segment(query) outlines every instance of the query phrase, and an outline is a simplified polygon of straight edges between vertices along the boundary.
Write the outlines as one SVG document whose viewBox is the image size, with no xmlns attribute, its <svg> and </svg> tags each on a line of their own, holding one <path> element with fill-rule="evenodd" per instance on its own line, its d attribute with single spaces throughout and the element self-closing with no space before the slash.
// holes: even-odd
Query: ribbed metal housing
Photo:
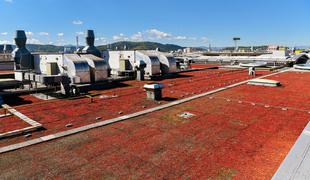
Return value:
<svg viewBox="0 0 310 180">
<path fill-rule="evenodd" d="M 84 54 L 86 55 L 80 54 L 81 58 L 86 60 L 88 63 L 90 70 L 90 74 L 91 82 L 98 82 L 106 80 L 108 77 L 108 66 L 107 62 L 103 60 L 104 59 L 98 57 L 91 54 Z"/>
<path fill-rule="evenodd" d="M 147 51 L 147 53 L 152 54 L 154 55 L 152 56 L 157 56 L 160 62 L 160 66 L 161 74 L 167 74 L 176 72 L 176 60 L 172 54 L 162 52 L 158 51 Z"/>
<path fill-rule="evenodd" d="M 72 83 L 89 83 L 91 82 L 90 73 L 90 69 L 87 60 L 80 57 L 79 55 L 75 54 L 65 54 L 64 57 L 64 64 L 66 68 L 66 72 L 71 79 L 72 81 Z"/>
</svg>

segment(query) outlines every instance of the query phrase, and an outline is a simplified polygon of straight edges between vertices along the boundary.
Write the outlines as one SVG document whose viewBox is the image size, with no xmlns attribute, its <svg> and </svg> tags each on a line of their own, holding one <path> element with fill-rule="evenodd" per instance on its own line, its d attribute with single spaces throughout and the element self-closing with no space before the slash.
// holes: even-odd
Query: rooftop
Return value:
<svg viewBox="0 0 310 180">
<path fill-rule="evenodd" d="M 309 121 L 310 111 L 310 94 L 306 93 L 310 87 L 310 73 L 289 71 L 272 74 L 268 71 L 257 71 L 258 76 L 269 75 L 268 79 L 281 81 L 282 87 L 266 87 L 249 85 L 243 82 L 252 78 L 247 75 L 247 70 L 208 69 L 199 71 L 185 72 L 177 76 L 156 81 L 165 84 L 163 94 L 164 98 L 161 102 L 146 101 L 143 86 L 146 82 L 128 81 L 100 90 L 92 91 L 91 96 L 69 99 L 39 100 L 31 95 L 22 96 L 21 99 L 10 99 L 8 104 L 21 113 L 43 125 L 44 129 L 31 133 L 31 137 L 17 136 L 0 140 L 0 148 L 4 148 L 17 143 L 33 142 L 42 137 L 72 130 L 89 125 L 105 122 L 121 116 L 118 122 L 55 139 L 1 154 L 0 169 L 0 179 L 23 177 L 28 178 L 55 178 L 59 177 L 72 178 L 88 177 L 119 178 L 127 179 L 132 178 L 178 178 L 223 179 L 232 178 L 243 179 L 251 177 L 258 177 L 264 179 L 269 179 L 273 176 L 303 130 Z M 2 124 L 11 129 L 0 128 L 0 133 L 10 130 L 14 127 L 23 128 L 24 124 L 13 116 L 0 119 Z M 130 118 L 133 113 L 142 112 L 154 108 L 158 109 Z M 200 69 L 211 65 L 199 65 Z"/>
</svg>

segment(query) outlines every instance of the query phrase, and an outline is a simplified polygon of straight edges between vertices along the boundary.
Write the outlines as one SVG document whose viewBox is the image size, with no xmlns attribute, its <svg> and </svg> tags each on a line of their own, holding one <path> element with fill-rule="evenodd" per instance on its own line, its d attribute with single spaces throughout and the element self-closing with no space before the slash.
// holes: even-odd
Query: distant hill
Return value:
<svg viewBox="0 0 310 180">
<path fill-rule="evenodd" d="M 63 51 L 64 47 L 63 46 L 47 45 L 31 44 L 27 44 L 26 46 L 29 51 L 32 52 L 56 52 Z M 1 53 L 3 49 L 3 45 L 0 45 L 0 51 Z M 17 46 L 13 45 L 12 44 L 13 48 L 13 49 Z"/>
<path fill-rule="evenodd" d="M 114 50 L 118 49 L 119 50 L 123 50 L 126 45 L 126 50 L 155 50 L 156 48 L 160 48 L 160 50 L 165 52 L 176 51 L 180 49 L 183 49 L 184 47 L 172 44 L 164 44 L 153 42 L 139 42 L 121 41 L 123 42 L 118 42 L 107 45 L 99 46 L 98 47 L 99 50 L 103 50 L 110 49 Z"/>
<path fill-rule="evenodd" d="M 63 46 L 47 45 L 30 44 L 29 44 L 26 45 L 26 46 L 29 51 L 34 52 L 58 52 L 63 51 L 64 47 L 63 49 Z"/>
<path fill-rule="evenodd" d="M 115 50 L 117 46 L 118 51 L 119 50 L 123 50 L 125 45 L 127 50 L 154 50 L 159 47 L 161 51 L 167 52 L 179 50 L 185 48 L 180 46 L 172 44 L 164 44 L 153 42 L 139 42 L 121 41 L 123 42 L 118 42 L 106 45 L 96 46 L 100 50 L 105 50 L 110 49 Z M 63 51 L 64 47 L 63 46 L 47 45 L 31 44 L 27 44 L 27 49 L 32 52 L 59 52 Z M 2 51 L 3 47 L 4 46 L 0 45 L 0 52 Z M 15 48 L 15 46 L 12 47 Z"/>
<path fill-rule="evenodd" d="M 123 50 L 125 45 L 127 50 L 155 50 L 156 48 L 160 48 L 160 50 L 165 52 L 176 51 L 180 49 L 184 49 L 185 47 L 180 46 L 172 44 L 164 44 L 153 42 L 141 42 L 121 41 L 123 42 L 118 42 L 106 45 L 101 45 L 96 47 L 101 51 L 104 50 L 110 49 L 112 50 L 116 50 L 116 46 L 118 50 Z M 64 46 L 49 45 L 33 44 L 27 44 L 27 49 L 32 52 L 51 52 L 49 53 L 61 52 L 64 50 Z M 214 51 L 220 50 L 233 51 L 235 47 L 212 47 L 213 52 Z M 209 47 L 203 46 L 199 46 L 201 47 L 190 47 L 195 51 L 203 51 L 208 50 Z M 254 46 L 253 49 L 256 50 L 265 50 L 269 47 L 267 46 Z M 247 51 L 251 50 L 251 46 L 240 46 L 239 49 L 245 50 Z M 299 49 L 306 49 L 310 48 L 310 46 L 297 46 L 294 48 Z M 72 47 L 72 49 L 76 49 L 74 45 L 66 45 L 66 47 Z M 3 47 L 2 43 L 1 45 L 0 43 L 0 53 L 2 53 Z M 15 45 L 13 45 L 13 50 L 15 47 Z"/>
</svg>

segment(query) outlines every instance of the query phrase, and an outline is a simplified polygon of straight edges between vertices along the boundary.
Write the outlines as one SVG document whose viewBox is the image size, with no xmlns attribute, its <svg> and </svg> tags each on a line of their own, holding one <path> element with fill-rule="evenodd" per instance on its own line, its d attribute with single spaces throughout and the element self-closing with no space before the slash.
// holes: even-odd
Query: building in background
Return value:
<svg viewBox="0 0 310 180">
<path fill-rule="evenodd" d="M 188 47 L 182 50 L 184 51 L 182 52 L 187 53 L 191 53 L 192 52 L 192 48 Z"/>
</svg>

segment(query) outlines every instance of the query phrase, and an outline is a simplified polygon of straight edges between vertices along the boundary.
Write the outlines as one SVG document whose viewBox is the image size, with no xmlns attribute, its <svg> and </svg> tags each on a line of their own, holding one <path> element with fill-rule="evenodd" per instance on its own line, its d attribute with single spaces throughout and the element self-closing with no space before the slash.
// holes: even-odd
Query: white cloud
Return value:
<svg viewBox="0 0 310 180">
<path fill-rule="evenodd" d="M 4 36 L 8 35 L 8 32 L 3 32 L 0 34 Z"/>
<path fill-rule="evenodd" d="M 9 3 L 13 3 L 13 0 L 4 0 L 4 2 Z"/>
<path fill-rule="evenodd" d="M 191 40 L 197 40 L 197 38 L 193 39 L 193 37 L 181 36 L 182 35 L 176 36 L 173 35 L 173 34 L 161 31 L 157 29 L 149 29 L 145 31 L 140 31 L 131 35 L 129 37 L 121 33 L 119 35 L 115 35 L 112 37 L 113 41 L 129 41 L 127 40 L 135 41 L 142 41 L 147 39 L 152 40 L 163 40 L 163 39 L 171 41 L 176 40 L 180 41 Z"/>
<path fill-rule="evenodd" d="M 175 37 L 174 38 L 174 39 L 179 40 L 186 40 L 188 38 L 185 36 L 177 36 Z"/>
<path fill-rule="evenodd" d="M 55 44 L 54 42 L 54 45 L 61 46 L 65 45 L 65 40 L 61 38 L 57 40 Z"/>
<path fill-rule="evenodd" d="M 130 39 L 122 33 L 118 34 L 120 35 L 114 35 L 113 38 L 114 41 L 127 41 Z"/>
<path fill-rule="evenodd" d="M 33 32 L 27 31 L 29 32 L 25 32 L 27 36 L 33 36 Z"/>
<path fill-rule="evenodd" d="M 99 38 L 95 38 L 95 41 L 106 40 L 106 38 L 105 37 L 101 37 Z"/>
<path fill-rule="evenodd" d="M 136 33 L 131 36 L 131 40 L 136 41 L 143 41 L 144 37 L 142 32 L 138 32 Z"/>
<path fill-rule="evenodd" d="M 39 35 L 42 36 L 48 36 L 50 34 L 47 32 L 40 32 Z"/>
<path fill-rule="evenodd" d="M 80 36 L 80 35 L 84 35 L 84 32 L 80 31 L 81 32 L 76 32 L 76 34 Z"/>
<path fill-rule="evenodd" d="M 10 44 L 10 41 L 6 40 L 0 40 L 0 44 Z"/>
<path fill-rule="evenodd" d="M 27 43 L 30 44 L 43 44 L 40 40 L 33 37 L 34 36 L 35 36 L 33 32 L 29 31 L 26 31 L 25 33 L 27 37 Z M 42 32 L 40 32 L 39 34 L 40 36 Z"/>
<path fill-rule="evenodd" d="M 108 40 L 104 37 L 99 37 L 101 38 L 95 38 L 96 44 L 101 45 L 103 45 L 108 44 Z"/>
<path fill-rule="evenodd" d="M 43 44 L 40 40 L 33 38 L 28 38 L 27 43 L 30 44 Z"/>
<path fill-rule="evenodd" d="M 83 21 L 79 20 L 75 20 L 71 22 L 75 25 L 82 25 L 83 23 Z"/>
<path fill-rule="evenodd" d="M 58 37 L 56 41 L 57 42 L 52 44 L 56 45 L 61 46 L 65 44 L 65 41 L 63 37 L 64 37 L 64 33 L 63 32 L 59 32 L 58 34 L 57 32 L 57 37 Z"/>
<path fill-rule="evenodd" d="M 151 37 L 151 38 L 154 37 L 158 39 L 171 38 L 172 35 L 169 33 L 164 32 L 157 29 L 150 29 L 146 31 Z"/>
<path fill-rule="evenodd" d="M 202 37 L 201 39 L 204 43 L 208 43 L 209 41 L 210 40 L 206 37 Z"/>
<path fill-rule="evenodd" d="M 190 37 L 187 39 L 195 41 L 197 40 L 197 37 Z"/>
</svg>

